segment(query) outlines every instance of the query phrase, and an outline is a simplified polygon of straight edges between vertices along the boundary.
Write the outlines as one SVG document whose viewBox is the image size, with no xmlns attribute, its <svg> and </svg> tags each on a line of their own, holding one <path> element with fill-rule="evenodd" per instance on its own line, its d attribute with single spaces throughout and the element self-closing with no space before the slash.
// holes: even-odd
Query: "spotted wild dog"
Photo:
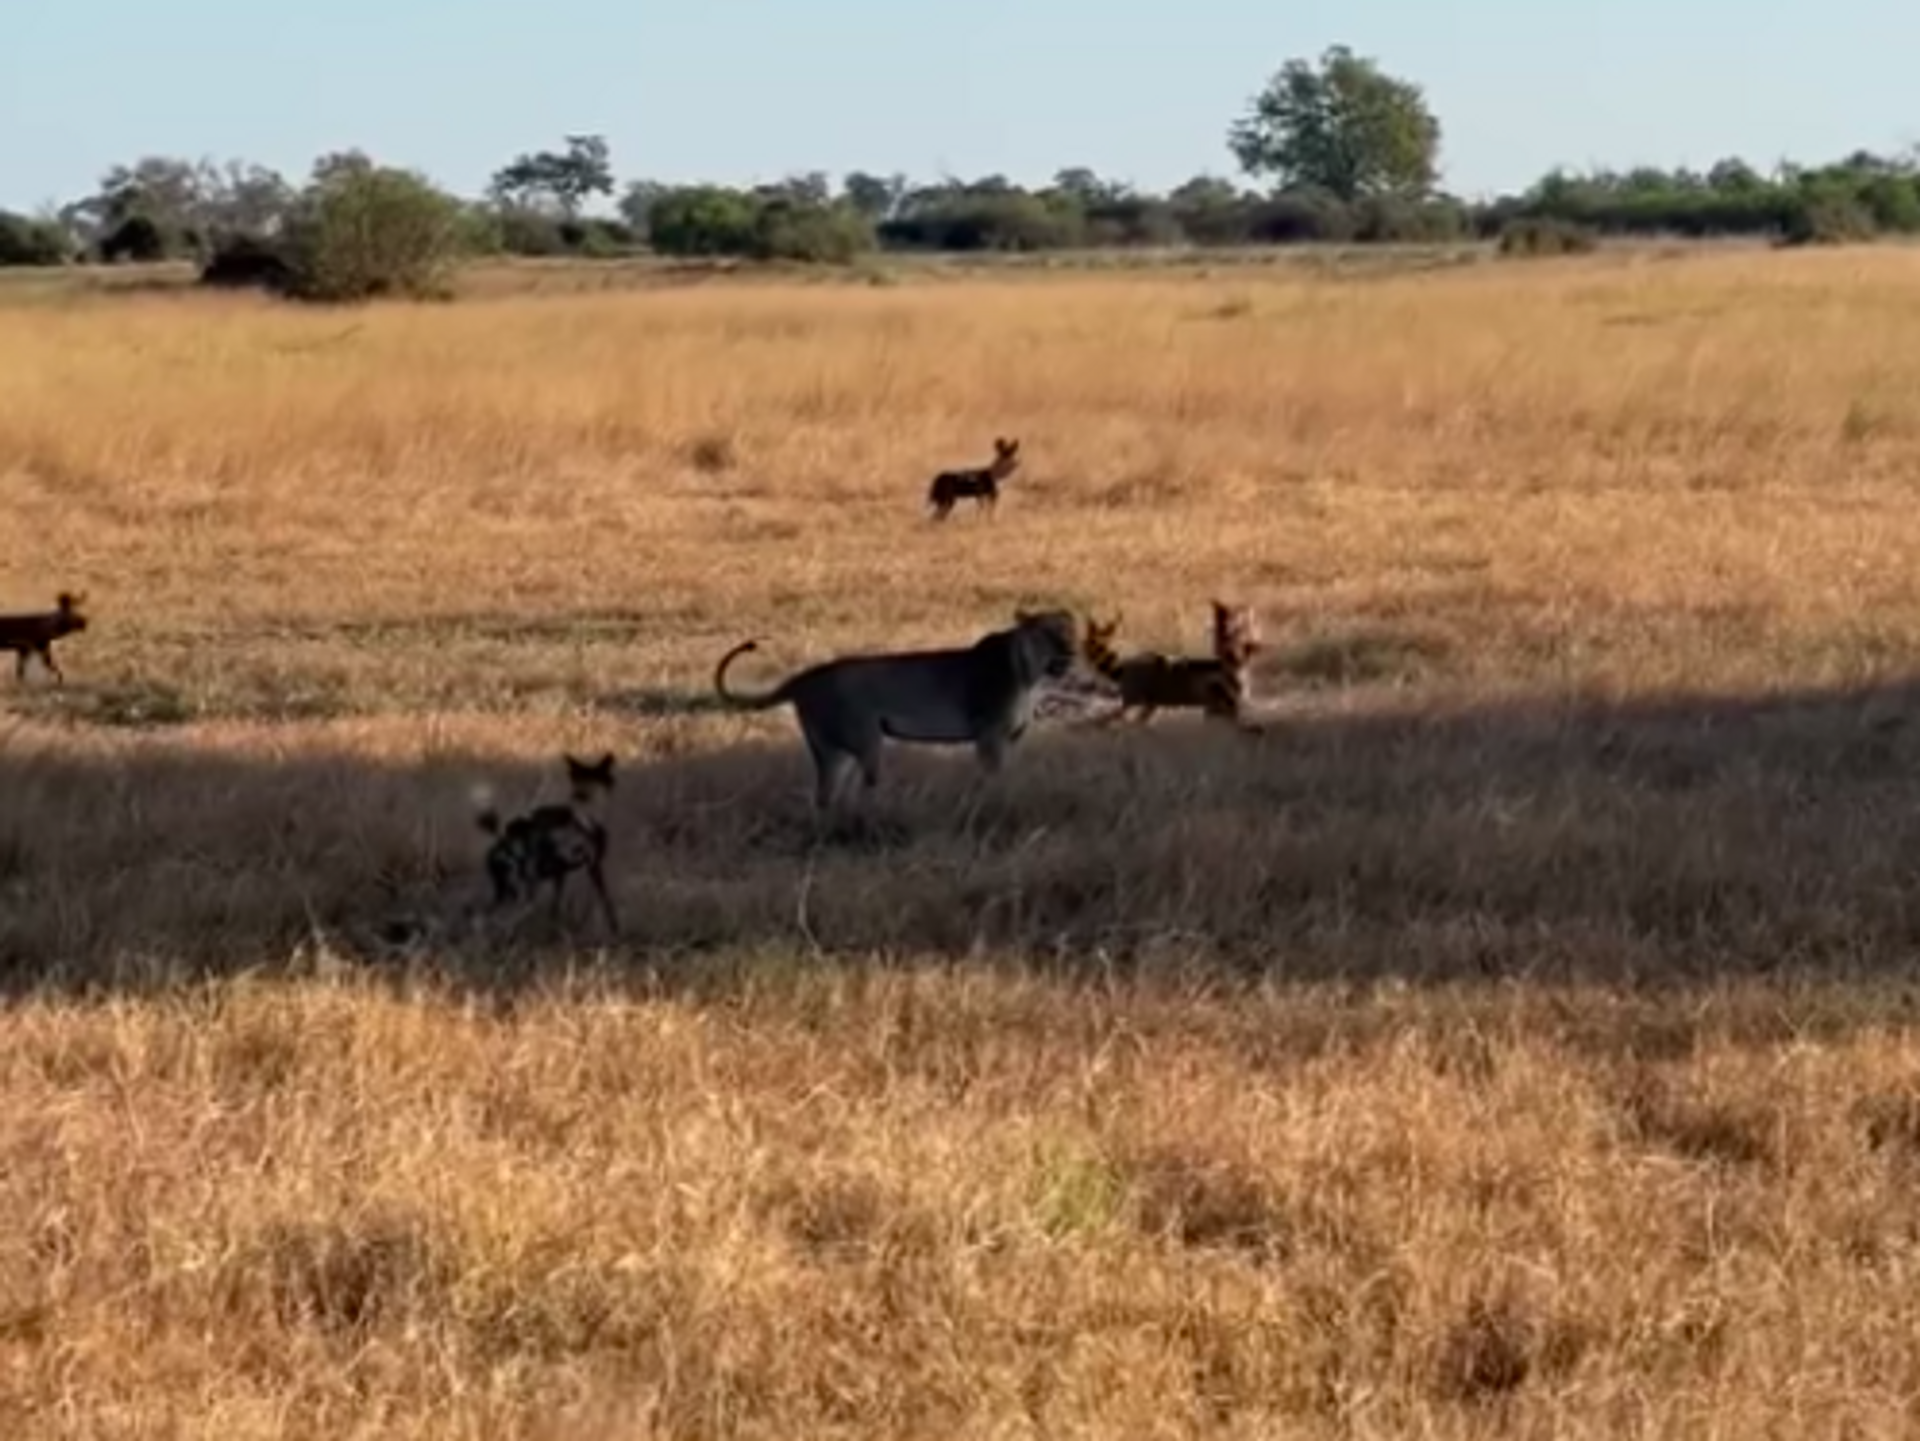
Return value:
<svg viewBox="0 0 1920 1441">
<path fill-rule="evenodd" d="M 935 476 L 929 488 L 928 499 L 935 520 L 945 520 L 960 499 L 973 498 L 978 506 L 992 513 L 997 503 L 1000 482 L 1012 475 L 1019 465 L 1018 453 L 1020 443 L 1018 438 L 994 438 L 994 459 L 984 468 L 945 471 Z"/>
<path fill-rule="evenodd" d="M 484 857 L 497 908 L 518 900 L 531 900 L 543 884 L 551 887 L 551 916 L 558 918 L 563 888 L 573 872 L 583 870 L 598 896 L 609 933 L 618 934 L 618 920 L 604 880 L 603 867 L 608 848 L 607 830 L 596 814 L 597 804 L 614 786 L 614 757 L 610 753 L 590 764 L 565 754 L 570 793 L 568 802 L 541 806 L 505 822 L 483 794 L 476 824 L 495 839 Z"/>
<path fill-rule="evenodd" d="M 49 612 L 8 615 L 0 615 L 0 650 L 11 650 L 17 655 L 16 679 L 25 682 L 29 659 L 37 656 L 58 684 L 64 684 L 64 676 L 52 653 L 53 641 L 84 630 L 89 623 L 81 611 L 85 596 L 62 591 L 58 596 L 56 609 Z"/>
<path fill-rule="evenodd" d="M 1248 607 L 1231 607 L 1214 600 L 1214 654 L 1211 658 L 1171 657 L 1154 651 L 1122 658 L 1112 644 L 1121 624 L 1118 617 L 1104 625 L 1089 618 L 1086 622 L 1082 649 L 1091 667 L 1117 686 L 1121 705 L 1100 722 L 1111 725 L 1133 711 L 1138 724 L 1149 722 L 1159 709 L 1199 709 L 1208 719 L 1227 720 L 1247 728 L 1244 716 L 1251 659 L 1261 648 L 1253 613 Z"/>
</svg>

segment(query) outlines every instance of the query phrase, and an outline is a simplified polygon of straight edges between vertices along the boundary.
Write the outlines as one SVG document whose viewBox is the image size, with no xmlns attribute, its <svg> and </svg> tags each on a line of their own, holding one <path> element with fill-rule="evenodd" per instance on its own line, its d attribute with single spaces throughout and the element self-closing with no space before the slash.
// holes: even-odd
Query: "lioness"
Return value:
<svg viewBox="0 0 1920 1441">
<path fill-rule="evenodd" d="M 738 656 L 759 647 L 754 639 L 735 646 L 717 664 L 713 683 L 720 697 L 734 708 L 760 710 L 791 702 L 816 767 L 815 806 L 830 807 L 851 765 L 857 765 L 867 791 L 877 786 L 882 740 L 929 744 L 973 744 L 982 767 L 998 771 L 1009 748 L 1026 730 L 1039 684 L 1067 674 L 1077 651 L 1074 617 L 1064 610 L 1030 612 L 1016 611 L 1014 627 L 986 634 L 970 647 L 843 656 L 803 670 L 761 695 L 742 695 L 728 689 L 725 673 Z"/>
</svg>

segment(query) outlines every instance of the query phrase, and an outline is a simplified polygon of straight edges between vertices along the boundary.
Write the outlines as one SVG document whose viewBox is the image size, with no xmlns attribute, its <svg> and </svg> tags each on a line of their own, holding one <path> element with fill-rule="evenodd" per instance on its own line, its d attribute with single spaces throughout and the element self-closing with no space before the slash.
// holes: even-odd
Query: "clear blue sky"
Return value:
<svg viewBox="0 0 1920 1441">
<path fill-rule="evenodd" d="M 1444 127 L 1444 182 L 1465 195 L 1523 186 L 1554 165 L 1705 164 L 1736 153 L 1764 169 L 1784 156 L 1810 162 L 1920 142 L 1920 5 L 1913 0 L 1520 0 L 749 0 L 326 0 L 298 6 L 251 0 L 20 0 L 0 32 L 0 206 L 26 208 L 87 193 L 106 167 L 148 153 L 257 160 L 299 179 L 316 153 L 355 145 L 470 194 L 516 152 L 558 144 L 562 132 L 605 133 L 620 177 L 749 182 L 807 169 L 904 171 L 917 178 L 1000 172 L 1030 183 L 1072 164 L 1158 189 L 1201 171 L 1233 174 L 1221 137 L 1249 97 L 1282 61 L 1342 41 L 1423 86 Z"/>
</svg>

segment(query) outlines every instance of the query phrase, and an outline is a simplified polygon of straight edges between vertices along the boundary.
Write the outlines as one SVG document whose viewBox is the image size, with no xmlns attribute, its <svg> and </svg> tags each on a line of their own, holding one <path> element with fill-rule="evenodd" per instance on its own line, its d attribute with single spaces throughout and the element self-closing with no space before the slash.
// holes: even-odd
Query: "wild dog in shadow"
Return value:
<svg viewBox="0 0 1920 1441">
<path fill-rule="evenodd" d="M 597 894 L 609 933 L 618 935 L 618 919 L 603 876 L 609 835 L 596 811 L 614 786 L 614 758 L 610 752 L 592 763 L 563 755 L 569 782 L 569 801 L 541 806 L 504 822 L 484 792 L 478 798 L 478 828 L 494 838 L 485 855 L 485 866 L 492 885 L 494 908 L 534 899 L 541 886 L 551 887 L 550 916 L 558 920 L 564 887 L 573 873 L 583 871 Z"/>
<path fill-rule="evenodd" d="M 1137 723 L 1147 724 L 1160 709 L 1199 709 L 1207 719 L 1228 721 L 1246 730 L 1258 729 L 1246 717 L 1251 659 L 1262 647 L 1252 609 L 1213 601 L 1213 654 L 1210 658 L 1170 657 L 1158 652 L 1145 652 L 1122 658 L 1112 644 L 1120 628 L 1120 617 L 1104 624 L 1087 619 L 1081 647 L 1090 666 L 1118 688 L 1121 704 L 1098 722 L 1112 725 L 1133 711 Z"/>
<path fill-rule="evenodd" d="M 61 591 L 54 611 L 0 616 L 0 651 L 13 651 L 16 656 L 16 679 L 24 684 L 30 658 L 37 657 L 59 685 L 64 683 L 64 675 L 52 654 L 53 641 L 86 630 L 88 621 L 81 611 L 85 596 Z"/>
<path fill-rule="evenodd" d="M 928 490 L 928 502 L 935 520 L 945 520 L 960 499 L 970 498 L 991 514 L 997 504 L 1000 483 L 1013 474 L 1019 465 L 1019 439 L 995 437 L 993 459 L 986 467 L 944 471 L 934 477 Z"/>
</svg>

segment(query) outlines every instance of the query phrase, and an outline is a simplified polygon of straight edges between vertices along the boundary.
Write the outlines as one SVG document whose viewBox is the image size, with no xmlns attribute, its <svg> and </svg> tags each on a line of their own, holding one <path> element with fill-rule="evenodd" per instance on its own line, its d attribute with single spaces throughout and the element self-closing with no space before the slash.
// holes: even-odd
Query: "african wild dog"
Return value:
<svg viewBox="0 0 1920 1441">
<path fill-rule="evenodd" d="M 1244 715 L 1251 659 L 1262 647 L 1251 609 L 1214 601 L 1214 655 L 1210 658 L 1175 658 L 1152 652 L 1121 658 L 1111 644 L 1121 625 L 1118 618 L 1103 625 L 1088 618 L 1082 647 L 1090 666 L 1119 688 L 1121 705 L 1101 720 L 1108 725 L 1137 710 L 1137 721 L 1144 724 L 1161 708 L 1200 709 L 1207 718 L 1230 721 L 1248 729 Z"/>
<path fill-rule="evenodd" d="M 599 898 L 610 934 L 618 934 L 618 920 L 604 880 L 603 867 L 608 848 L 608 831 L 593 811 L 614 786 L 614 758 L 610 753 L 591 763 L 564 755 L 571 795 L 566 803 L 543 805 L 503 823 L 497 811 L 483 797 L 477 820 L 480 829 L 496 838 L 484 857 L 496 908 L 518 900 L 531 899 L 543 884 L 551 887 L 551 916 L 558 917 L 564 884 L 574 871 L 584 871 Z"/>
<path fill-rule="evenodd" d="M 981 507 L 992 513 L 997 503 L 1000 482 L 1010 476 L 1019 466 L 1019 440 L 997 437 L 994 442 L 995 457 L 987 466 L 974 469 L 945 471 L 935 476 L 929 488 L 928 501 L 936 520 L 946 519 L 959 499 L 972 498 Z"/>
<path fill-rule="evenodd" d="M 84 596 L 62 591 L 57 598 L 57 608 L 50 612 L 9 615 L 0 615 L 0 651 L 11 650 L 17 655 L 16 679 L 24 683 L 30 658 L 36 655 L 58 684 L 64 684 L 64 675 L 53 656 L 52 645 L 55 640 L 86 629 L 89 622 L 81 612 Z"/>
</svg>

